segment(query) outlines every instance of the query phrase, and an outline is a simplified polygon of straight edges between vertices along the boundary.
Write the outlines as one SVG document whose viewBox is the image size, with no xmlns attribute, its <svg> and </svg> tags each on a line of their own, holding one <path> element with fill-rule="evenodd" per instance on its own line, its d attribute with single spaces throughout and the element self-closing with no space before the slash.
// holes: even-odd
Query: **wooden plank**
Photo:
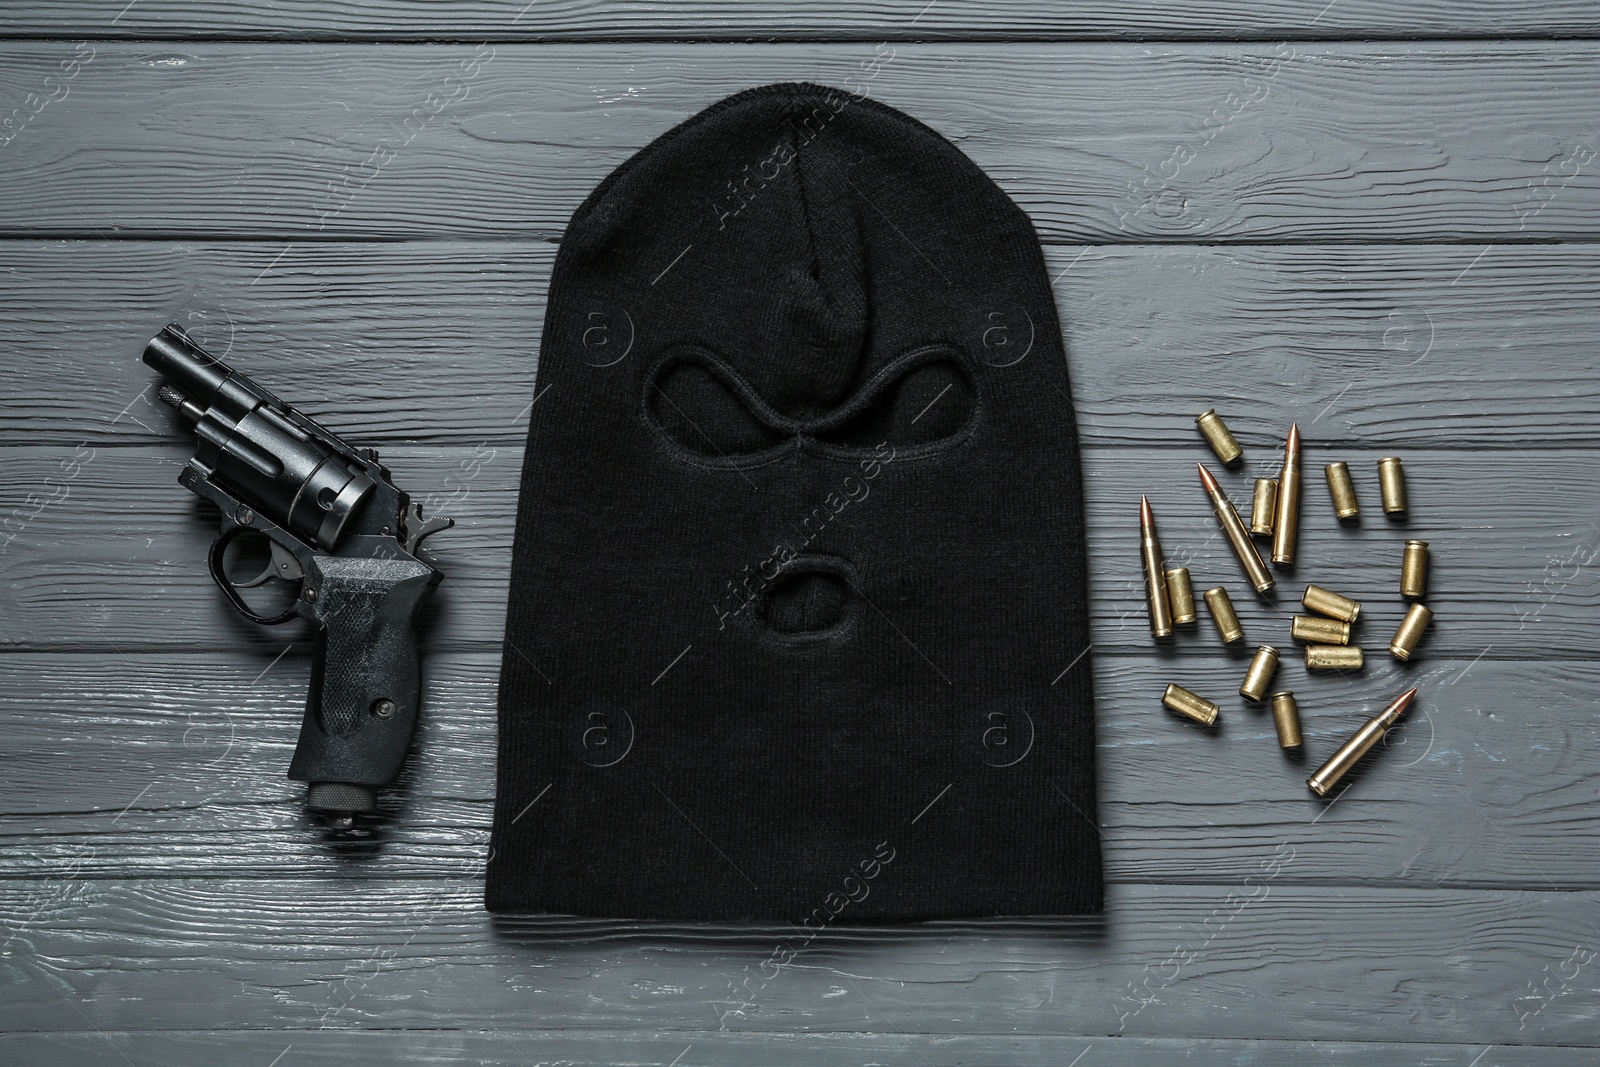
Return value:
<svg viewBox="0 0 1600 1067">
<path fill-rule="evenodd" d="M 1285 630 L 1305 581 L 1317 581 L 1368 603 L 1357 636 L 1377 665 L 1405 606 L 1396 593 L 1402 540 L 1417 536 L 1433 544 L 1429 602 L 1439 613 L 1418 657 L 1583 658 L 1592 653 L 1595 609 L 1600 602 L 1600 531 L 1594 524 L 1600 495 L 1587 453 L 1536 449 L 1480 453 L 1403 448 L 1412 506 L 1408 524 L 1388 522 L 1377 509 L 1375 459 L 1388 451 L 1308 445 L 1299 567 L 1267 601 L 1249 596 L 1198 483 L 1193 462 L 1207 456 L 1196 434 L 1186 447 L 1088 447 L 1084 461 L 1095 639 L 1101 655 L 1151 655 L 1134 540 L 1138 494 L 1151 492 L 1169 564 L 1190 566 L 1198 589 L 1221 583 L 1231 588 L 1249 638 L 1289 644 Z M 14 649 L 124 651 L 174 647 L 251 651 L 270 657 L 303 634 L 293 627 L 261 628 L 239 618 L 212 585 L 203 560 L 216 528 L 197 500 L 174 482 L 189 452 L 175 446 L 99 448 L 6 448 L 8 483 L 0 492 L 0 525 L 8 531 L 0 568 L 13 593 L 0 601 L 0 643 Z M 521 450 L 500 446 L 386 449 L 396 479 L 461 523 L 428 544 L 447 577 L 427 616 L 431 647 L 499 649 Z M 1359 527 L 1337 529 L 1318 465 L 1336 459 L 1349 461 L 1368 512 Z M 1234 501 L 1248 504 L 1251 474 L 1273 473 L 1271 457 L 1256 449 L 1251 471 L 1223 472 Z M 1197 636 L 1178 642 L 1173 657 L 1211 656 L 1216 638 L 1205 622 Z M 1186 420 L 1171 431 L 1179 442 L 1194 433 Z M 707 626 L 716 621 L 708 592 Z"/>
<path fill-rule="evenodd" d="M 1219 887 L 1114 886 L 1106 918 L 830 928 L 760 987 L 761 963 L 796 934 L 793 927 L 700 927 L 560 919 L 492 920 L 483 912 L 475 873 L 433 884 L 187 879 L 99 882 L 67 898 L 43 885 L 0 884 L 0 911 L 11 928 L 8 995 L 0 1006 L 0 1030 L 104 1030 L 201 1029 L 224 1017 L 237 1028 L 418 1028 L 527 1025 L 529 1018 L 554 1019 L 570 1031 L 687 1029 L 674 1055 L 706 1030 L 926 1034 L 997 1033 L 1231 1039 L 1244 1016 L 1259 1039 L 1562 1044 L 1592 1043 L 1600 1011 L 1590 917 L 1600 901 L 1594 893 L 1295 888 L 1271 879 L 1294 859 L 1267 851 L 1261 879 L 1242 892 Z M 751 995 L 735 999 L 736 983 L 749 975 Z"/>
<path fill-rule="evenodd" d="M 1403 6 L 1372 0 L 1270 0 L 1254 4 L 1228 0 L 1178 7 L 1147 0 L 1106 0 L 1066 4 L 1038 2 L 997 6 L 976 0 L 861 0 L 824 9 L 790 0 L 756 3 L 613 4 L 589 0 L 557 0 L 532 5 L 487 5 L 456 0 L 400 0 L 377 9 L 351 1 L 278 0 L 267 6 L 232 0 L 144 0 L 130 8 L 115 0 L 88 0 L 63 9 L 43 7 L 8 13 L 0 22 L 0 33 L 12 37 L 259 40 L 263 41 L 422 40 L 566 41 L 709 40 L 923 40 L 1219 39 L 1535 37 L 1595 35 L 1600 29 L 1593 6 L 1571 0 L 1531 6 L 1504 0 L 1435 0 Z"/>
<path fill-rule="evenodd" d="M 1352 246 L 1048 248 L 1046 255 L 1064 328 L 1081 432 L 1089 440 L 1122 447 L 1149 443 L 1157 426 L 1188 442 L 1195 413 L 1215 404 L 1258 460 L 1296 418 L 1312 439 L 1407 449 L 1421 443 L 1475 449 L 1600 446 L 1600 365 L 1593 357 L 1593 338 L 1600 333 L 1600 244 L 1500 246 Z M 180 442 L 176 424 L 155 417 L 151 374 L 137 358 L 145 341 L 166 321 L 179 320 L 217 354 L 362 443 L 522 444 L 554 248 L 536 243 L 314 244 L 0 241 L 0 345 L 16 353 L 0 408 L 0 443 Z"/>
<path fill-rule="evenodd" d="M 1406 240 L 1476 242 L 1600 237 L 1600 133 L 1591 116 L 1600 81 L 1600 44 L 1489 42 L 1362 44 L 1045 44 L 567 45 L 450 45 L 174 45 L 95 43 L 85 63 L 66 42 L 9 44 L 0 55 L 0 97 L 22 108 L 0 175 L 0 234 L 48 236 L 240 235 L 291 238 L 440 236 L 557 239 L 576 205 L 614 168 L 662 132 L 731 92 L 766 81 L 806 80 L 863 89 L 947 135 L 1015 197 L 1050 242 Z"/>
<path fill-rule="evenodd" d="M 1237 658 L 1218 655 L 1174 665 L 1152 656 L 1096 660 L 1100 802 L 1108 879 L 1119 884 L 1239 884 L 1256 871 L 1260 856 L 1286 841 L 1297 858 L 1282 880 L 1292 884 L 1600 889 L 1600 853 L 1573 845 L 1573 828 L 1585 820 L 1600 764 L 1600 722 L 1591 713 L 1600 667 L 1592 662 L 1434 661 L 1408 672 L 1386 669 L 1366 679 L 1306 678 L 1294 663 L 1282 666 L 1277 683 L 1299 694 L 1309 757 L 1304 763 L 1280 755 L 1268 716 L 1234 694 L 1243 671 Z M 8 771 L 0 808 L 0 876 L 34 878 L 217 877 L 439 879 L 483 853 L 490 826 L 494 788 L 498 655 L 448 652 L 429 660 L 423 726 L 400 793 L 384 797 L 391 821 L 360 867 L 349 869 L 302 820 L 303 787 L 284 778 L 299 727 L 310 663 L 304 643 L 278 660 L 247 654 L 179 652 L 143 655 L 11 654 L 0 657 L 0 755 Z M 1407 684 L 1423 689 L 1412 723 L 1376 754 L 1351 791 L 1326 809 L 1307 792 L 1302 780 L 1362 719 Z M 1212 736 L 1164 713 L 1157 697 L 1172 677 L 1213 696 L 1225 707 L 1222 729 Z"/>
<path fill-rule="evenodd" d="M 294 1056 L 355 1067 L 366 1064 L 432 1067 L 463 1064 L 569 1067 L 676 1067 L 673 1060 L 696 1067 L 745 1067 L 753 1063 L 803 1063 L 817 1067 L 927 1067 L 928 1063 L 1022 1067 L 1046 1063 L 1066 1066 L 1079 1056 L 1084 1067 L 1191 1067 L 1195 1064 L 1248 1064 L 1252 1067 L 1302 1067 L 1316 1053 L 1333 1066 L 1368 1067 L 1400 1052 L 1392 1043 L 1316 1040 L 1314 1053 L 1304 1039 L 1272 1041 L 1227 1039 L 1030 1035 L 1006 1031 L 998 1034 L 810 1033 L 662 1030 L 533 1030 L 517 1027 L 477 1028 L 468 1019 L 447 1030 L 254 1030 L 65 1032 L 0 1035 L 0 1059 L 25 1064 L 83 1062 L 92 1056 L 114 1057 L 117 1049 L 135 1063 L 159 1063 L 168 1067 L 208 1067 L 220 1063 L 267 1063 L 291 1049 Z M 1594 1048 L 1521 1045 L 1494 1050 L 1473 1067 L 1593 1067 Z M 1463 1067 L 1485 1050 L 1482 1046 L 1408 1042 L 1402 1047 L 1407 1062 L 1429 1067 Z"/>
</svg>

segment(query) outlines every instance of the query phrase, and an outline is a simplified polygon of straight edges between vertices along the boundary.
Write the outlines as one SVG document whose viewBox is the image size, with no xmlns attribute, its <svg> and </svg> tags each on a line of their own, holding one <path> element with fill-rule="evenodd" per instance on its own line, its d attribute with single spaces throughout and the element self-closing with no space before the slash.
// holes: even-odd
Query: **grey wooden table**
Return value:
<svg viewBox="0 0 1600 1067">
<path fill-rule="evenodd" d="M 1592 1064 L 1600 1054 L 1599 630 L 1600 400 L 1600 4 L 1495 0 L 1203 0 L 1197 4 L 872 0 L 843 7 L 739 0 L 393 4 L 88 0 L 0 13 L 0 331 L 7 359 L 0 410 L 0 752 L 0 1063 L 269 1064 L 324 1063 L 1425 1064 Z M 581 197 L 650 138 L 725 94 L 771 80 L 853 78 L 951 138 L 1031 212 L 1047 248 L 1086 442 L 1108 912 L 1102 917 L 830 929 L 737 1012 L 729 982 L 766 958 L 787 929 L 489 918 L 479 904 L 493 789 L 495 681 L 515 491 L 554 242 Z M 427 704 L 418 750 L 379 841 L 332 848 L 304 826 L 298 787 L 284 779 L 310 664 L 305 632 L 259 629 L 233 616 L 204 573 L 205 517 L 173 480 L 188 451 L 137 359 L 144 340 L 169 319 L 365 444 L 459 523 L 431 547 L 450 577 L 430 618 Z M 1261 714 L 1228 697 L 1221 733 L 1207 738 L 1157 706 L 1166 680 L 1229 695 L 1243 666 L 1205 631 L 1154 651 L 1142 615 L 1131 507 L 1144 490 L 1159 504 L 1167 550 L 1205 584 L 1240 584 L 1193 477 L 1195 412 L 1216 405 L 1248 451 L 1226 486 L 1241 501 L 1294 418 L 1308 435 L 1304 564 L 1297 572 L 1368 601 L 1364 674 L 1313 678 L 1286 664 L 1317 755 L 1407 684 L 1423 686 L 1417 717 L 1332 806 L 1313 801 Z M 1391 590 L 1404 535 L 1433 542 L 1436 627 L 1404 670 L 1380 652 L 1403 607 Z M 1317 468 L 1348 460 L 1368 511 L 1355 529 L 1336 528 Z M 1375 458 L 1404 456 L 1414 508 L 1403 526 L 1376 513 Z M 1280 639 L 1295 588 L 1274 610 L 1238 596 L 1251 639 Z M 447 74 L 475 56 L 469 87 L 436 107 Z"/>
</svg>

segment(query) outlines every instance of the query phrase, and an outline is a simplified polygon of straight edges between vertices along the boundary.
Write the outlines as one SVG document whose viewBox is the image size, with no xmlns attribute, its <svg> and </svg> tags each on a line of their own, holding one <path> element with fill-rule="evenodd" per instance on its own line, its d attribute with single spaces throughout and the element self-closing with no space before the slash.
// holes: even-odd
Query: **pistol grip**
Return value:
<svg viewBox="0 0 1600 1067">
<path fill-rule="evenodd" d="M 420 672 L 416 620 L 419 609 L 441 576 L 439 571 L 402 552 L 392 558 L 315 556 L 307 569 L 300 614 L 319 625 L 306 714 L 288 777 L 313 784 L 310 806 L 339 810 L 371 810 L 373 789 L 393 782 L 403 762 L 416 721 L 420 695 Z"/>
</svg>

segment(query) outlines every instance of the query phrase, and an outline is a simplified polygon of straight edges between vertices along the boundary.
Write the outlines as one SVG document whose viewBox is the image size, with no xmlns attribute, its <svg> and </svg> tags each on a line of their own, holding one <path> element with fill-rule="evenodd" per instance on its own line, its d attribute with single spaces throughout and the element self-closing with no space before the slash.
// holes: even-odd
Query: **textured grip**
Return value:
<svg viewBox="0 0 1600 1067">
<path fill-rule="evenodd" d="M 390 539 L 388 556 L 316 556 L 307 572 L 301 614 L 319 625 L 310 694 L 299 741 L 288 777 L 306 782 L 339 782 L 371 786 L 388 785 L 399 772 L 414 728 L 420 697 L 420 669 L 415 620 L 422 605 L 441 573 L 405 553 L 394 550 Z"/>
</svg>

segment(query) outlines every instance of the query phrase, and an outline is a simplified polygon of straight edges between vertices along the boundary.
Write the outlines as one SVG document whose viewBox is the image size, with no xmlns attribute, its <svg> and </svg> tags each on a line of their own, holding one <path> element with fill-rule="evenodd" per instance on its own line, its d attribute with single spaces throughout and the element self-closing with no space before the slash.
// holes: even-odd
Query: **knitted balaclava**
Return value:
<svg viewBox="0 0 1600 1067">
<path fill-rule="evenodd" d="M 1028 218 L 984 173 L 938 134 L 894 109 L 827 87 L 783 83 L 734 95 L 668 132 L 615 171 L 578 209 L 564 235 L 551 282 L 515 534 L 500 696 L 499 785 L 486 896 L 490 909 L 636 918 L 834 922 L 1088 912 L 1101 908 L 1083 505 L 1078 443 L 1062 342 L 1039 244 Z"/>
</svg>

